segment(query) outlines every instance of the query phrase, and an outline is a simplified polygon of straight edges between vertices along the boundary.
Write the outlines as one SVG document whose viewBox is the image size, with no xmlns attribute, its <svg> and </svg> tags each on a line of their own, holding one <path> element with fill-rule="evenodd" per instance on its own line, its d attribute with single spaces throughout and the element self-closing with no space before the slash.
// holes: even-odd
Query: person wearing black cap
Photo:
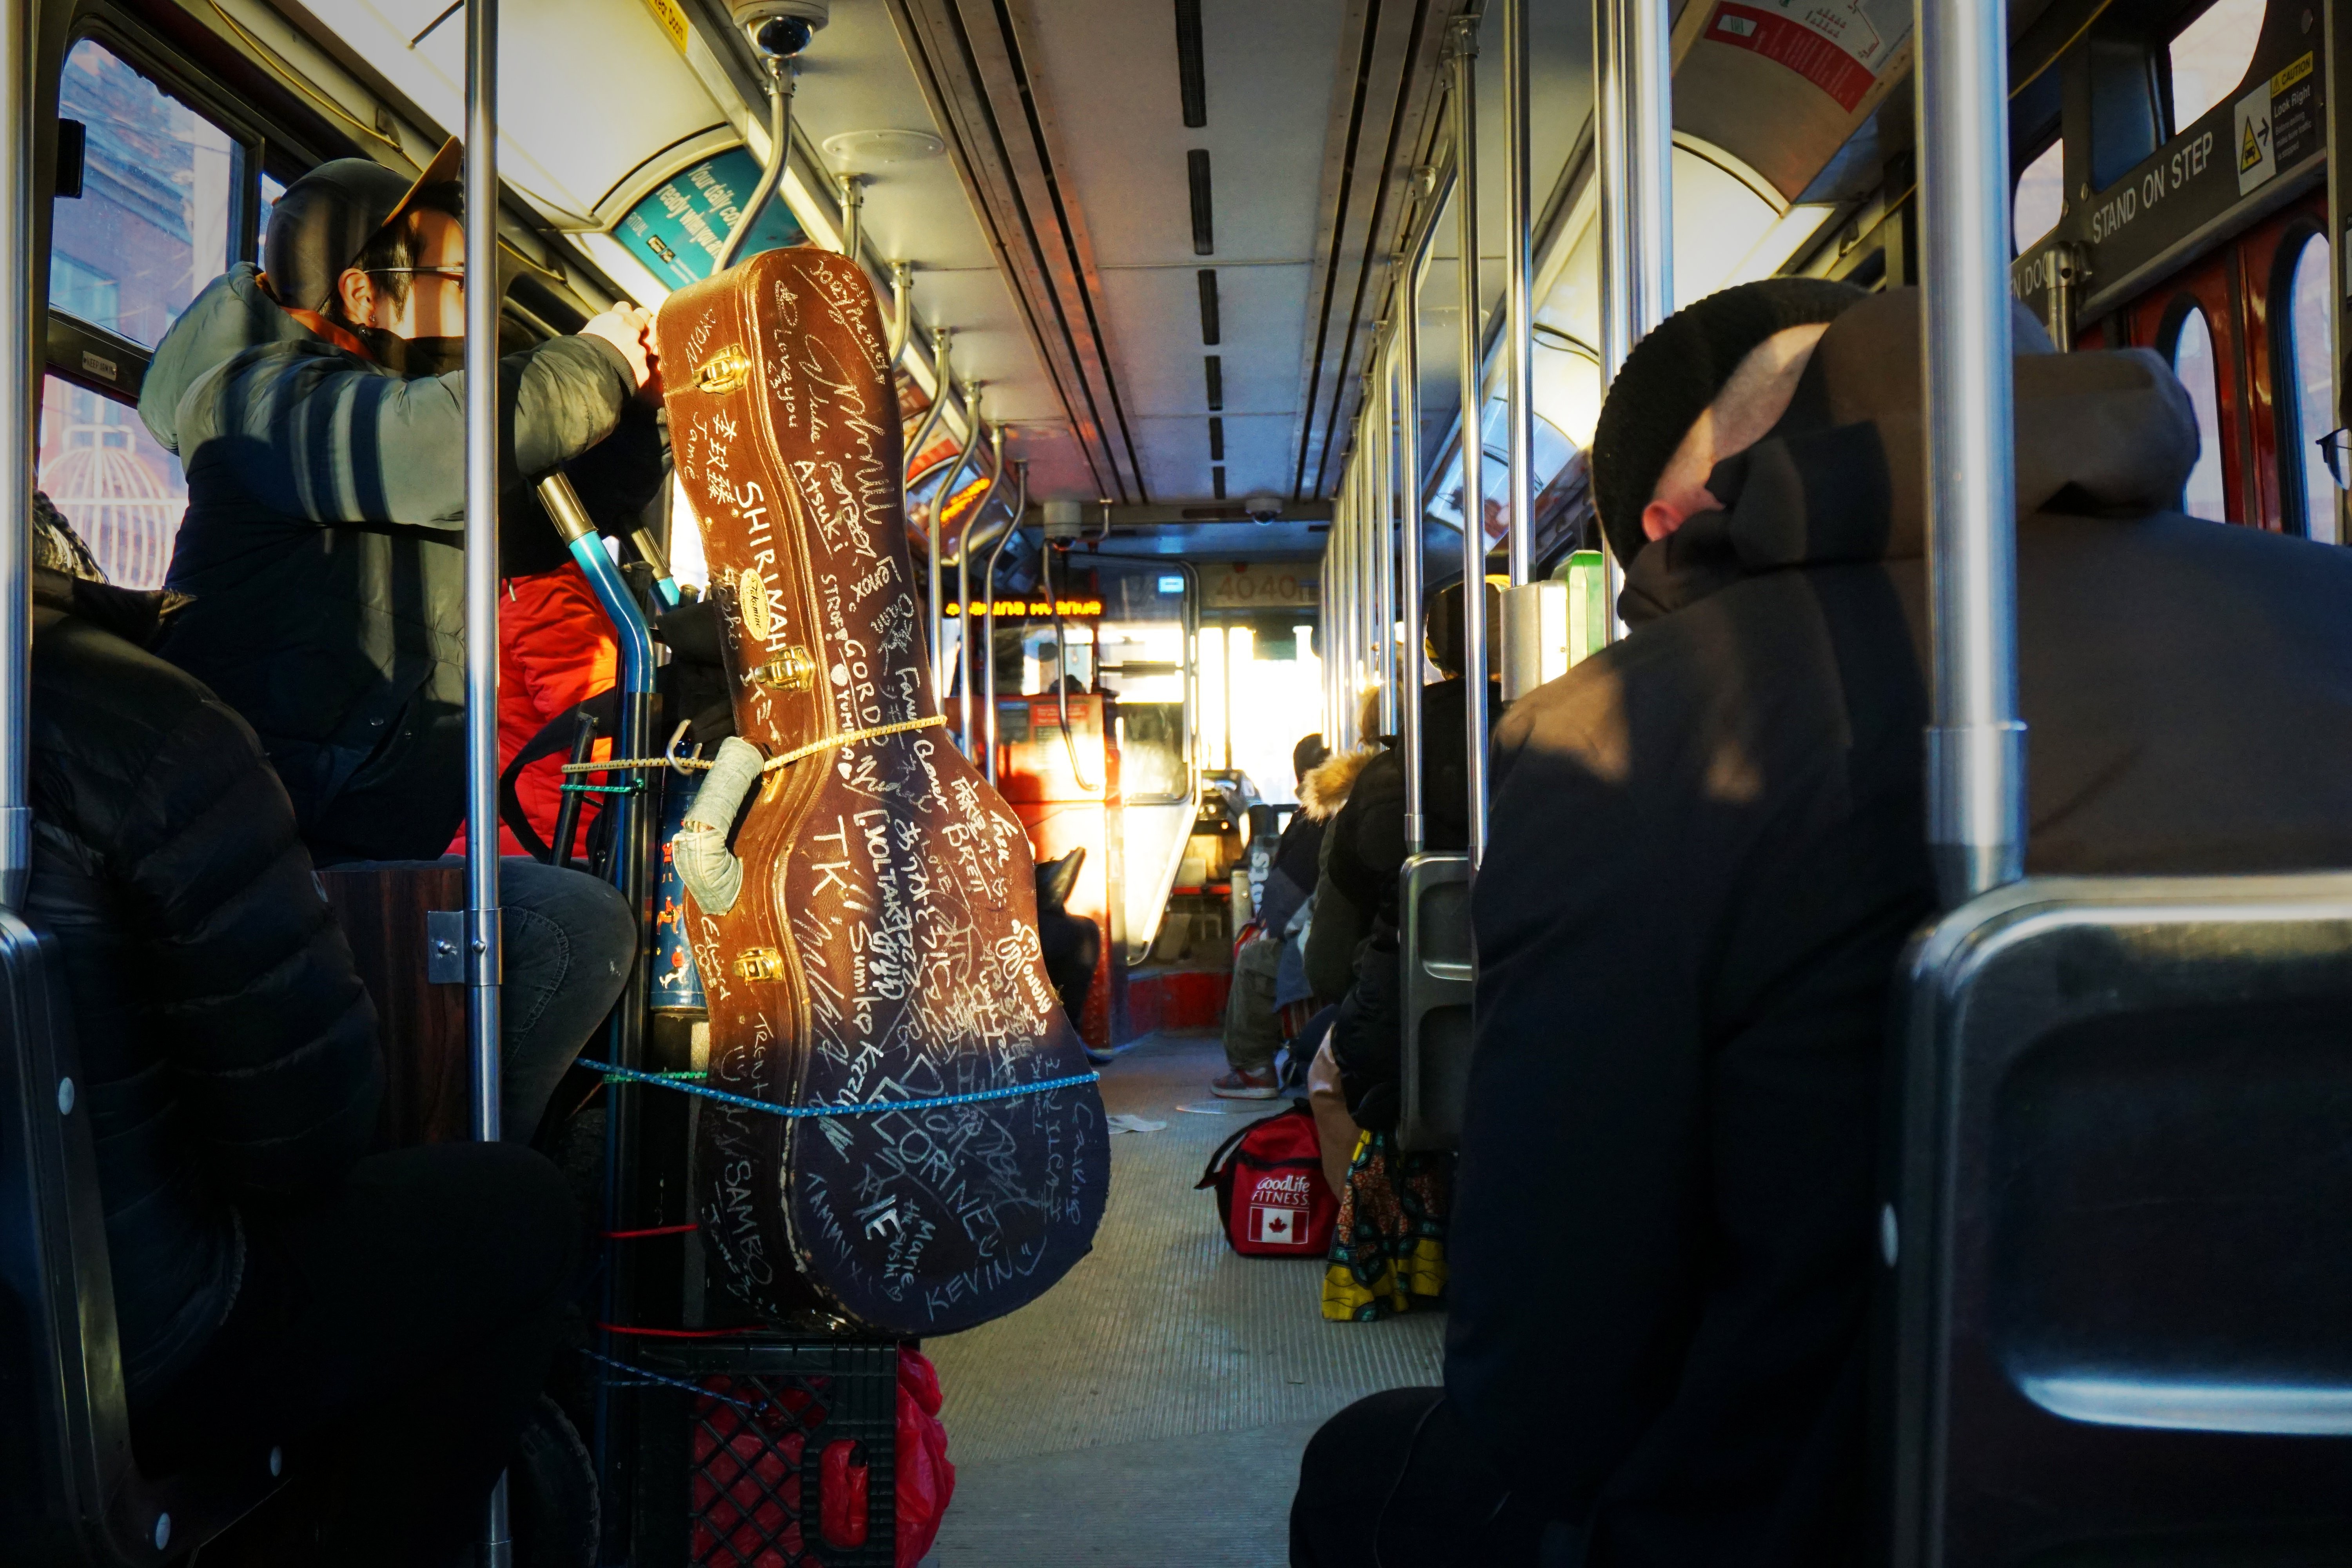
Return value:
<svg viewBox="0 0 2352 1568">
<path fill-rule="evenodd" d="M 1638 344 L 1611 391 L 1592 447 L 1600 523 L 1628 571 L 1620 607 L 1633 635 L 1517 702 L 1496 731 L 1489 847 L 1474 894 L 1476 1036 L 1455 1202 L 1445 1388 L 1385 1394 L 1341 1414 L 1308 1449 L 1294 1526 L 1294 1564 L 1369 1560 L 1347 1522 L 1389 1512 L 1379 1540 L 1389 1562 L 1793 1568 L 1883 1560 L 1866 1508 L 1866 1318 L 1877 1262 L 1878 1149 L 1889 986 L 1903 943 L 1936 907 L 1924 795 L 1929 664 L 1919 297 L 1777 279 L 1700 300 Z M 2031 742 L 2029 872 L 2255 873 L 2352 864 L 2352 555 L 2330 546 L 2182 516 L 2176 508 L 2200 444 L 2186 392 L 2151 352 L 2058 353 L 2021 307 L 2014 318 L 2019 696 Z"/>
<path fill-rule="evenodd" d="M 179 605 L 165 620 L 155 650 L 204 682 L 251 725 L 290 798 L 304 845 L 317 864 L 416 862 L 441 857 L 464 815 L 464 241 L 455 140 L 413 181 L 360 158 L 329 162 L 293 183 L 271 209 L 262 269 L 241 264 L 208 287 L 165 334 L 142 387 L 142 419 L 184 466 L 190 500 L 166 579 Z M 502 520 L 554 540 L 528 484 L 561 466 L 614 460 L 583 491 L 650 497 L 664 473 L 654 410 L 661 383 L 648 313 L 625 306 L 502 359 Z M 624 984 L 636 939 L 625 900 L 593 878 L 509 856 L 499 875 L 507 921 L 506 1132 L 530 1139 L 564 1071 Z"/>
</svg>

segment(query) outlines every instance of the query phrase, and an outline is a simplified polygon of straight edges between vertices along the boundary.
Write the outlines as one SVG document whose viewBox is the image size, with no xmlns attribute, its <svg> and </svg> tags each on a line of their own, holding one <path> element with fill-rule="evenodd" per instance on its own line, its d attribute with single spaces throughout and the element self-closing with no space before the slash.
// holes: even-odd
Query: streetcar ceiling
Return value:
<svg viewBox="0 0 2352 1568">
<path fill-rule="evenodd" d="M 819 168 L 863 173 L 868 257 L 910 260 L 919 321 L 954 330 L 953 374 L 985 383 L 983 414 L 1028 458 L 1035 499 L 1111 499 L 1162 547 L 1202 556 L 1313 552 L 1340 468 L 1377 321 L 1390 310 L 1391 256 L 1435 201 L 1416 171 L 1444 164 L 1444 6 L 1413 0 L 1200 0 L 1202 124 L 1187 128 L 1174 0 L 834 0 L 832 19 L 804 58 L 793 111 L 802 158 L 785 193 L 805 228 L 830 243 L 838 219 Z M 503 0 L 500 167 L 514 191 L 621 289 L 651 299 L 660 285 L 604 232 L 658 182 L 737 141 L 765 152 L 745 56 L 724 26 L 724 0 L 683 0 L 695 30 L 681 51 L 645 0 Z M 1676 262 L 1685 289 L 1751 272 L 1841 212 L 1838 181 L 1898 68 L 1849 105 L 1760 54 L 1701 36 L 1713 5 L 1685 2 L 1676 15 Z M 1531 136 L 1539 316 L 1553 331 L 1538 358 L 1539 404 L 1570 442 L 1588 436 L 1599 380 L 1588 360 L 1596 279 L 1590 169 L 1591 7 L 1573 4 L 1531 7 Z M 427 137 L 460 123 L 464 29 L 446 0 L 304 0 L 277 7 Z M 1451 212 L 1439 215 L 1423 296 L 1423 447 L 1434 484 L 1456 424 L 1454 245 Z M 1482 278 L 1488 312 L 1499 300 L 1506 167 L 1500 5 L 1487 8 L 1480 73 Z M 944 151 L 892 162 L 834 153 L 841 138 L 873 131 L 926 132 Z M 1293 515 L 1276 529 L 1252 528 L 1240 503 L 1278 497 Z M 1210 233 L 1195 233 L 1196 154 L 1205 154 Z M 1202 274 L 1214 272 L 1216 342 L 1208 342 Z M 1207 380 L 1210 355 L 1219 361 L 1222 407 Z M 2016 28 L 2047 7 L 2020 0 Z"/>
</svg>

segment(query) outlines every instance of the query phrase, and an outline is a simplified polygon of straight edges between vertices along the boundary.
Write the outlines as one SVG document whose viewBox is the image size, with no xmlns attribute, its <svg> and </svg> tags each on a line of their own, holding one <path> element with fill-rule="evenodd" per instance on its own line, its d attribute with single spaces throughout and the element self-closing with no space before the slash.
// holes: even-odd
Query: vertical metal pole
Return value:
<svg viewBox="0 0 2352 1568">
<path fill-rule="evenodd" d="M 1425 812 L 1423 789 L 1423 718 L 1421 646 L 1424 582 L 1424 522 L 1423 510 L 1418 403 L 1420 262 L 1416 258 L 1401 273 L 1399 333 L 1391 372 L 1396 384 L 1400 500 L 1402 508 L 1402 596 L 1405 631 L 1400 653 L 1402 692 L 1400 736 L 1403 756 L 1405 797 L 1404 838 L 1407 856 L 1422 853 L 1426 847 Z"/>
<path fill-rule="evenodd" d="M 467 9 L 465 210 L 465 542 L 467 953 L 468 1026 L 474 1083 L 474 1134 L 479 1142 L 501 1137 L 501 914 L 499 886 L 498 747 L 499 590 L 498 181 L 497 156 L 498 0 L 470 0 Z M 506 1478 L 501 1475 L 488 1499 L 480 1557 L 485 1568 L 508 1568 L 512 1557 Z"/>
<path fill-rule="evenodd" d="M 1028 492 L 1027 458 L 1011 459 L 1016 479 L 1016 493 L 1011 507 L 1011 520 L 992 547 L 983 573 L 983 596 L 986 605 L 984 659 L 986 775 L 992 786 L 998 782 L 998 722 L 995 643 L 995 600 L 994 583 L 997 565 L 1005 548 L 1017 532 L 1025 515 Z"/>
<path fill-rule="evenodd" d="M 1334 752 L 1344 750 L 1344 739 L 1339 730 L 1334 684 L 1331 649 L 1334 610 L 1333 535 L 1327 531 L 1325 552 L 1318 567 L 1318 612 L 1317 619 L 1318 673 L 1322 689 L 1324 717 L 1323 730 L 1326 742 Z"/>
<path fill-rule="evenodd" d="M 1396 531 L 1393 449 L 1385 343 L 1375 347 L 1367 399 L 1370 437 L 1369 468 L 1372 481 L 1375 542 L 1371 552 L 1374 574 L 1374 612 L 1382 732 L 1392 736 L 1399 731 L 1402 676 L 1396 629 Z"/>
<path fill-rule="evenodd" d="M 1918 132 L 1926 352 L 1923 370 L 1930 477 L 1929 550 L 1935 700 L 1927 741 L 1929 841 L 1943 898 L 1951 905 L 2021 877 L 2025 834 L 2024 727 L 2017 716 L 2013 434 L 2004 20 L 2002 8 L 1966 0 L 1917 0 Z"/>
<path fill-rule="evenodd" d="M 1360 715 L 1365 695 L 1376 690 L 1375 592 L 1371 561 L 1374 546 L 1367 451 L 1360 440 L 1349 466 L 1351 556 L 1357 613 L 1355 618 L 1356 655 L 1352 702 Z M 1378 727 L 1378 702 L 1373 707 L 1372 731 L 1359 738 L 1369 743 L 1376 738 Z"/>
<path fill-rule="evenodd" d="M 945 647 L 945 626 L 941 560 L 943 515 L 956 486 L 976 455 L 982 438 L 983 423 L 981 414 L 982 382 L 968 378 L 963 384 L 963 409 L 969 426 L 965 444 L 935 490 L 929 503 L 927 542 L 931 558 L 930 575 L 934 696 L 944 712 L 950 668 Z M 958 650 L 961 656 L 964 647 L 959 609 Z M 961 566 L 963 552 L 960 543 L 957 563 Z"/>
<path fill-rule="evenodd" d="M 972 697 L 976 673 L 972 638 L 968 635 L 972 615 L 969 594 L 971 553 L 990 506 L 1002 488 L 1005 474 L 1003 426 L 991 430 L 991 447 L 994 468 L 989 484 L 966 527 L 957 555 L 957 589 L 959 596 L 959 639 L 961 676 L 959 697 L 959 743 L 967 757 L 977 760 L 976 739 L 972 731 Z"/>
<path fill-rule="evenodd" d="M 1453 25 L 1453 87 L 1457 177 L 1454 194 L 1457 212 L 1460 293 L 1460 377 L 1462 486 L 1462 560 L 1467 853 L 1474 873 L 1483 858 L 1487 827 L 1486 769 L 1487 696 L 1484 577 L 1486 547 L 1483 489 L 1482 395 L 1475 99 L 1476 18 L 1460 18 Z"/>
<path fill-rule="evenodd" d="M 1665 318 L 1672 302 L 1671 142 L 1672 93 L 1665 0 L 1594 0 L 1597 84 L 1595 117 L 1601 228 L 1601 347 L 1604 384 L 1612 381 L 1638 340 Z M 1603 619 L 1606 639 L 1614 642 L 1622 631 L 1614 608 L 1622 588 L 1624 563 L 1604 549 L 1608 613 Z"/>
<path fill-rule="evenodd" d="M 31 544 L 37 398 L 33 326 L 37 318 L 35 232 L 34 6 L 20 0 L 0 11 L 0 277 L 6 280 L 0 298 L 0 903 L 12 912 L 23 910 L 29 877 L 32 817 L 29 801 L 29 688 L 31 626 Z"/>
<path fill-rule="evenodd" d="M 1509 582 L 1516 586 L 1530 582 L 1534 499 L 1532 456 L 1534 413 L 1532 403 L 1532 240 L 1528 0 L 1503 0 L 1504 57 L 1507 140 L 1506 166 L 1506 284 L 1505 289 L 1508 426 L 1507 560 Z"/>
<path fill-rule="evenodd" d="M 1353 579 L 1350 564 L 1350 516 L 1348 488 L 1344 477 L 1335 502 L 1327 553 L 1334 603 L 1329 621 L 1332 630 L 1332 646 L 1328 661 L 1334 671 L 1333 699 L 1339 749 L 1351 749 L 1357 742 L 1353 716 L 1352 669 Z"/>
</svg>

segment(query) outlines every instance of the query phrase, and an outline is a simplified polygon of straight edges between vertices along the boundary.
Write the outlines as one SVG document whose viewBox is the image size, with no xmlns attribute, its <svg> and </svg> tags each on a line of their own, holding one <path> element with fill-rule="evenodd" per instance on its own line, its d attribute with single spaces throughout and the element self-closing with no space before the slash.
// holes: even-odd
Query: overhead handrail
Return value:
<svg viewBox="0 0 2352 1568">
<path fill-rule="evenodd" d="M 903 358 L 908 342 L 911 321 L 911 266 L 904 260 L 895 260 L 888 263 L 893 300 L 893 314 L 887 329 L 887 349 L 890 366 L 895 371 Z"/>
<path fill-rule="evenodd" d="M 982 384 L 968 378 L 963 387 L 963 402 L 968 428 L 966 442 L 933 493 L 928 510 L 927 528 L 929 623 L 934 690 L 943 699 L 949 677 L 946 658 L 942 569 L 942 516 L 958 480 L 978 448 L 982 430 L 980 403 Z"/>
<path fill-rule="evenodd" d="M 968 631 L 972 615 L 969 592 L 969 562 L 973 545 L 984 538 L 981 531 L 986 524 L 990 504 L 994 501 L 1004 479 L 1003 427 L 998 425 L 989 432 L 994 470 L 959 544 L 956 560 L 961 676 L 959 694 L 959 742 L 967 757 L 974 757 L 976 741 L 971 730 L 972 709 L 971 701 L 975 673 L 971 638 Z"/>
<path fill-rule="evenodd" d="M 863 176 L 856 174 L 843 174 L 837 176 L 838 198 L 842 215 L 842 254 L 854 262 L 861 262 L 862 237 Z"/>
<path fill-rule="evenodd" d="M 1597 0 L 1595 142 L 1601 237 L 1601 349 L 1604 392 L 1640 338 L 1657 326 L 1672 308 L 1671 116 L 1672 94 L 1666 0 Z M 1605 639 L 1613 643 L 1622 633 L 1615 607 L 1622 588 L 1624 565 L 1612 550 L 1603 549 L 1607 612 L 1603 617 Z"/>
<path fill-rule="evenodd" d="M 902 453 L 902 486 L 912 482 L 916 462 L 942 421 L 951 385 L 950 367 L 953 329 L 940 327 L 932 329 L 932 365 L 934 383 L 932 397 L 913 437 Z"/>
<path fill-rule="evenodd" d="M 1050 540 L 1041 558 L 1040 574 L 1051 607 L 1056 655 L 1056 678 L 1055 685 L 1062 732 L 1075 781 L 1083 793 L 1093 794 L 1102 785 L 1087 779 L 1070 726 L 1067 696 L 1070 672 L 1061 602 L 1051 582 L 1050 563 L 1058 547 Z"/>
<path fill-rule="evenodd" d="M 769 201 L 772 198 L 789 158 L 791 111 L 798 67 L 790 59 L 773 55 L 762 55 L 770 111 L 770 154 L 761 178 L 747 200 L 719 256 L 716 270 L 723 271 L 733 264 Z"/>
<path fill-rule="evenodd" d="M 1941 895 L 1948 907 L 2022 877 L 2025 839 L 2025 728 L 2019 717 L 2016 647 L 2015 519 L 2007 127 L 2002 105 L 2007 45 L 2001 8 L 1952 0 L 1920 0 L 1917 64 L 1927 462 L 1930 482 L 1928 525 L 1931 630 L 1934 650 L 1933 717 L 1927 732 L 1929 843 Z"/>
<path fill-rule="evenodd" d="M 998 719 L 996 704 L 995 626 L 995 574 L 1003 552 L 1018 531 L 1025 513 L 1028 491 L 1028 458 L 1015 458 L 1009 460 L 1016 477 L 1016 492 L 1009 512 L 1010 521 L 993 542 L 983 568 L 983 598 L 985 602 L 984 657 L 986 703 L 984 772 L 992 786 L 998 783 Z"/>
<path fill-rule="evenodd" d="M 1474 874 L 1484 856 L 1487 824 L 1486 752 L 1487 705 L 1484 570 L 1486 550 L 1479 412 L 1481 405 L 1480 301 L 1475 120 L 1475 64 L 1478 46 L 1476 18 L 1460 18 L 1454 24 L 1452 62 L 1457 177 L 1454 189 L 1459 238 L 1462 446 L 1462 619 L 1465 697 L 1467 855 Z"/>
<path fill-rule="evenodd" d="M 0 22 L 0 273 L 7 281 L 0 301 L 0 905 L 12 913 L 23 909 L 30 871 L 32 818 L 29 798 L 29 712 L 31 620 L 31 523 L 36 477 L 35 322 L 40 311 L 34 289 L 35 191 L 34 50 L 37 35 L 28 6 L 16 5 Z"/>
<path fill-rule="evenodd" d="M 499 883 L 500 826 L 498 815 L 499 531 L 499 290 L 493 283 L 498 268 L 498 0 L 470 0 L 466 17 L 466 155 L 463 173 L 465 268 L 474 285 L 464 293 L 465 547 L 465 715 L 467 803 L 465 963 L 476 1140 L 500 1140 L 502 924 Z M 511 1568 L 507 1478 L 501 1474 L 486 1502 L 481 1559 L 487 1568 Z"/>
</svg>

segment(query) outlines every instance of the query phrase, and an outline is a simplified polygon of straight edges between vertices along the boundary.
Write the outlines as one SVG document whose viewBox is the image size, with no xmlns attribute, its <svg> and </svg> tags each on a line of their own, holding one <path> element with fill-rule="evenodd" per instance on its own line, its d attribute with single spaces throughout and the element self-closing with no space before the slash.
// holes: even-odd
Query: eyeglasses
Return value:
<svg viewBox="0 0 2352 1568">
<path fill-rule="evenodd" d="M 370 276 L 406 275 L 417 278 L 440 278 L 463 288 L 467 273 L 463 267 L 412 267 L 376 268 L 366 269 Z"/>
<path fill-rule="evenodd" d="M 2340 488 L 2352 489 L 2352 482 L 2347 481 L 2347 469 L 2352 469 L 2352 427 L 2341 427 L 2317 438 L 2315 442 L 2329 472 Z"/>
</svg>

